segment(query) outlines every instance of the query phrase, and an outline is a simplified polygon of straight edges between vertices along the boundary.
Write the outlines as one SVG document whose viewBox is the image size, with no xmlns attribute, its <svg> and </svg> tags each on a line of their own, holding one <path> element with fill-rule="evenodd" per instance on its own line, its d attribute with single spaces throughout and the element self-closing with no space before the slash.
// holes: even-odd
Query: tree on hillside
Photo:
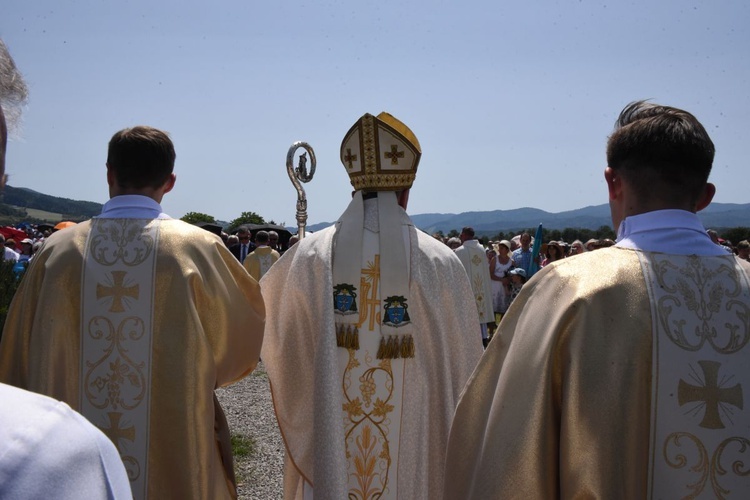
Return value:
<svg viewBox="0 0 750 500">
<path fill-rule="evenodd" d="M 263 217 L 258 214 L 254 212 L 243 212 L 240 216 L 229 223 L 229 233 L 233 232 L 240 226 L 246 224 L 267 224 Z"/>
<path fill-rule="evenodd" d="M 198 212 L 189 212 L 180 219 L 183 221 L 191 224 L 195 224 L 201 222 L 215 223 L 216 219 L 210 215 Z"/>
<path fill-rule="evenodd" d="M 607 239 L 616 240 L 616 234 L 613 229 L 609 226 L 605 225 L 596 230 L 595 234 L 597 239 Z"/>
<path fill-rule="evenodd" d="M 731 241 L 733 245 L 737 245 L 740 241 L 746 240 L 750 240 L 750 228 L 746 227 L 737 227 L 721 231 L 720 236 L 724 239 Z"/>
</svg>

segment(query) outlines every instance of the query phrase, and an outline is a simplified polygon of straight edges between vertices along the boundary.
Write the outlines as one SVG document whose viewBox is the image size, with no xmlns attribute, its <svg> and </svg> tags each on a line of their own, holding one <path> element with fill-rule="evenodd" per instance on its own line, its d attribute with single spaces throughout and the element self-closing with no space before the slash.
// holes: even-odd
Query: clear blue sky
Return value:
<svg viewBox="0 0 750 500">
<path fill-rule="evenodd" d="M 308 141 L 318 157 L 316 177 L 306 187 L 311 223 L 335 220 L 346 206 L 351 188 L 337 154 L 343 135 L 363 113 L 389 112 L 409 125 L 421 142 L 423 155 L 409 207 L 409 213 L 482 211 L 530 206 L 554 212 L 607 203 L 603 178 L 605 141 L 622 106 L 644 97 L 692 111 L 708 129 L 718 149 L 711 180 L 719 187 L 715 202 L 747 203 L 750 178 L 747 147 L 750 104 L 750 3 L 744 1 L 692 2 L 683 0 L 618 2 L 380 1 L 287 2 L 283 1 L 135 1 L 5 0 L 1 8 L 0 33 L 30 85 L 30 100 L 18 138 L 9 143 L 8 166 L 9 184 L 67 198 L 104 202 L 108 197 L 105 179 L 106 144 L 115 130 L 143 123 L 169 131 L 176 146 L 178 183 L 162 205 L 175 218 L 195 210 L 229 221 L 245 210 L 294 226 L 296 194 L 284 169 L 287 149 L 294 140 Z"/>
</svg>

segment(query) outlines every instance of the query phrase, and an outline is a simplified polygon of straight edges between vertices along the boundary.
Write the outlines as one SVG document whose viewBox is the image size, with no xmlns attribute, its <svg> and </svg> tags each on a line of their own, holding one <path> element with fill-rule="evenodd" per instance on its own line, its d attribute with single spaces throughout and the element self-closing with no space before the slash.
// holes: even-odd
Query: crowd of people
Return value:
<svg viewBox="0 0 750 500">
<path fill-rule="evenodd" d="M 647 498 L 699 497 L 746 498 L 750 487 L 744 456 L 750 448 L 750 409 L 744 403 L 750 382 L 750 244 L 739 242 L 736 256 L 712 238 L 695 214 L 709 205 L 717 189 L 708 180 L 716 150 L 703 125 L 688 111 L 637 100 L 623 109 L 608 140 L 604 175 L 617 241 L 534 242 L 529 234 L 481 245 L 472 227 L 463 228 L 458 240 L 439 241 L 416 228 L 406 211 L 423 150 L 410 127 L 388 113 L 362 115 L 345 134 L 338 154 L 355 193 L 335 225 L 304 238 L 279 255 L 268 232 L 239 228 L 236 244 L 163 213 L 161 202 L 175 187 L 175 146 L 166 132 L 145 125 L 119 130 L 109 141 L 106 162 L 109 199 L 99 216 L 47 236 L 30 261 L 8 313 L 0 347 L 0 498 L 212 499 L 237 498 L 229 426 L 214 391 L 250 374 L 261 358 L 268 373 L 276 417 L 286 449 L 284 497 L 288 499 Z M 0 41 L 0 84 L 11 78 L 14 98 L 0 85 L 0 181 L 4 182 L 7 102 L 18 102 L 20 74 Z"/>
</svg>

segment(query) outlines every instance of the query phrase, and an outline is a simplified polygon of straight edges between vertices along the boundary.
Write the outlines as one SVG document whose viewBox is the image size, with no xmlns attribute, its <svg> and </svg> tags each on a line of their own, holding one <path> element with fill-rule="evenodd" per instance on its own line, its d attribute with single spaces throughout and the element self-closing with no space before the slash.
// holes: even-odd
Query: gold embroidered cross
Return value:
<svg viewBox="0 0 750 500">
<path fill-rule="evenodd" d="M 391 165 L 398 165 L 398 158 L 404 158 L 404 151 L 398 151 L 397 145 L 391 145 L 391 152 L 385 152 L 384 155 L 386 159 L 391 159 Z"/>
<path fill-rule="evenodd" d="M 135 440 L 135 427 L 131 425 L 130 427 L 124 428 L 120 428 L 120 421 L 123 414 L 118 412 L 108 412 L 110 427 L 101 429 L 115 445 L 120 453 L 122 453 L 120 446 L 120 440 L 125 439 L 134 442 Z"/>
<path fill-rule="evenodd" d="M 377 310 L 380 303 L 378 296 L 378 292 L 380 273 L 380 254 L 374 255 L 374 262 L 368 264 L 367 268 L 361 270 L 362 274 L 360 283 L 361 297 L 360 317 L 357 325 L 360 329 L 366 320 L 369 320 L 368 326 L 369 330 L 373 330 L 376 321 L 381 321 L 378 317 Z"/>
<path fill-rule="evenodd" d="M 730 388 L 723 388 L 719 386 L 718 374 L 721 363 L 713 361 L 698 361 L 704 375 L 704 386 L 695 386 L 680 379 L 678 387 L 678 402 L 680 406 L 693 402 L 701 402 L 705 409 L 703 420 L 699 425 L 704 428 L 715 429 L 725 429 L 719 413 L 719 407 L 726 403 L 741 409 L 743 408 L 743 398 L 741 385 L 737 384 Z"/>
<path fill-rule="evenodd" d="M 112 304 L 109 310 L 111 312 L 124 312 L 123 302 L 123 298 L 126 297 L 137 299 L 139 295 L 139 285 L 133 285 L 128 287 L 124 286 L 124 278 L 127 272 L 123 271 L 112 271 L 112 286 L 105 286 L 97 283 L 96 292 L 97 299 L 108 297 L 112 297 Z"/>
<path fill-rule="evenodd" d="M 353 168 L 353 161 L 357 161 L 357 155 L 353 155 L 351 154 L 351 150 L 352 149 L 348 148 L 346 150 L 347 152 L 344 158 L 344 160 L 348 165 L 349 169 Z"/>
</svg>

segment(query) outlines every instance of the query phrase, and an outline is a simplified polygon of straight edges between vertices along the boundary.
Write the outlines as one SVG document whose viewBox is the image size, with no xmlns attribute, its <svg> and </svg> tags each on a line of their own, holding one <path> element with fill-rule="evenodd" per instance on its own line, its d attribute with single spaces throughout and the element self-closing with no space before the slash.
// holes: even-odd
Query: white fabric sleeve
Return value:
<svg viewBox="0 0 750 500">
<path fill-rule="evenodd" d="M 0 384 L 0 480 L 0 499 L 110 499 L 115 500 L 132 498 L 129 482 L 124 466 L 114 445 L 103 433 L 64 403 L 43 396 Z"/>
</svg>

